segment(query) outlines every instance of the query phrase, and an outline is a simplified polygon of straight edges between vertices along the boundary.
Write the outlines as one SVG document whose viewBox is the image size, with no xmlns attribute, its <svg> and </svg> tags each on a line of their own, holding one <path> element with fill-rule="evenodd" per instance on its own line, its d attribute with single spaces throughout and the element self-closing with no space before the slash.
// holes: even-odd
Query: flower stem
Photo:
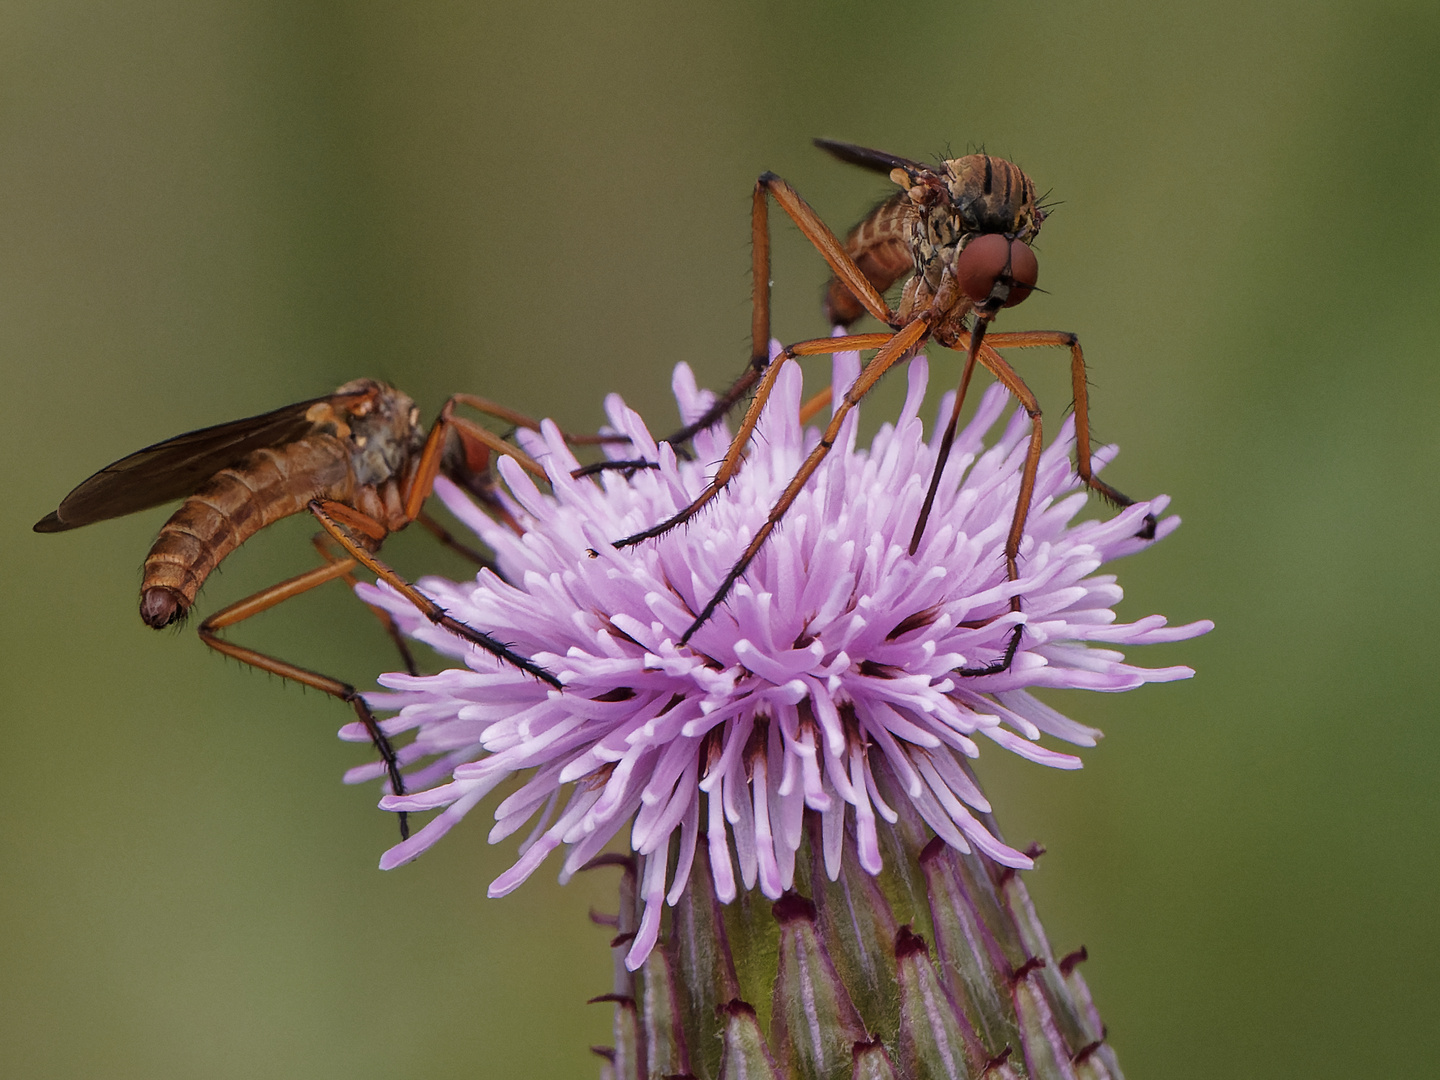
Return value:
<svg viewBox="0 0 1440 1080">
<path fill-rule="evenodd" d="M 861 869 L 853 835 L 846 835 L 837 879 L 825 874 L 819 817 L 809 815 L 791 889 L 773 903 L 750 888 L 726 906 L 717 900 L 703 844 L 658 946 L 636 973 L 622 962 L 639 921 L 636 859 L 611 855 L 597 862 L 623 866 L 619 918 L 600 920 L 615 927 L 616 982 L 612 993 L 598 999 L 615 1003 L 614 1048 L 604 1048 L 603 1080 L 641 1080 L 688 1076 L 703 1080 L 937 1077 L 1054 1080 L 1121 1080 L 1121 1073 L 1077 964 L 1086 957 L 1083 949 L 1056 960 L 1020 873 L 932 838 L 888 771 L 881 767 L 876 782 L 898 819 L 880 832 L 886 866 L 876 877 Z"/>
</svg>

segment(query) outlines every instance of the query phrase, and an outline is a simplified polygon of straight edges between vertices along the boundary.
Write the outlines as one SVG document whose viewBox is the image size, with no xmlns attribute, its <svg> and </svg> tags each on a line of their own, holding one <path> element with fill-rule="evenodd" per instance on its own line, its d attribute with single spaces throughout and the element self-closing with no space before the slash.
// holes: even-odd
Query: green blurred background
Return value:
<svg viewBox="0 0 1440 1080">
<path fill-rule="evenodd" d="M 1437 296 L 1440 266 L 1440 10 L 1432 3 L 1164 4 L 470 4 L 105 3 L 16 0 L 0 11 L 0 361 L 3 367 L 5 807 L 0 843 L 0 1073 L 7 1077 L 471 1077 L 596 1075 L 586 1044 L 607 1041 L 608 954 L 586 906 L 606 906 L 611 877 L 556 888 L 553 863 L 505 901 L 483 898 L 514 847 L 487 848 L 480 814 L 419 863 L 385 875 L 374 868 L 394 823 L 339 775 L 366 753 L 333 740 L 344 707 L 209 655 L 190 632 L 153 634 L 135 616 L 137 572 L 160 511 L 52 538 L 28 528 L 95 467 L 161 437 L 315 395 L 362 374 L 394 380 L 432 412 L 450 391 L 473 390 L 579 429 L 597 424 L 609 389 L 669 424 L 669 367 L 684 358 L 714 387 L 740 369 L 748 334 L 748 204 L 754 176 L 773 168 L 843 229 L 886 189 L 883 180 L 834 163 L 808 145 L 823 134 L 922 158 L 979 145 L 1017 161 L 1062 204 L 1044 228 L 1040 294 L 1001 325 L 1077 330 L 1093 364 L 1095 426 L 1125 452 L 1107 476 L 1133 495 L 1170 492 L 1186 527 L 1124 568 L 1125 614 L 1216 619 L 1212 636 L 1132 658 L 1197 667 L 1194 682 L 1054 702 L 1109 733 L 1078 775 L 981 759 L 1009 838 L 1050 848 L 1030 880 L 1058 949 L 1089 946 L 1088 978 L 1131 1077 L 1434 1075 L 1439 1068 L 1436 668 Z M 360 682 L 392 664 L 385 640 L 334 586 L 244 628 L 240 638 Z M 201 596 L 203 612 L 311 564 L 306 523 L 292 520 L 237 553 Z M 787 225 L 777 238 L 775 331 L 790 340 L 820 333 L 821 263 Z M 1070 400 L 1061 355 L 1019 358 L 1053 418 Z M 417 534 L 386 548 L 403 570 L 460 569 Z M 891 380 L 868 410 L 871 425 L 895 410 L 903 380 Z"/>
</svg>

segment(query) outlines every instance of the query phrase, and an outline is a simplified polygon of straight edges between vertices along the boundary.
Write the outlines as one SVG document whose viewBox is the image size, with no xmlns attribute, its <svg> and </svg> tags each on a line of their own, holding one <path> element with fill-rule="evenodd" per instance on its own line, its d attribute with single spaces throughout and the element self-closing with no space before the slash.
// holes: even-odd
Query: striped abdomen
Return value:
<svg viewBox="0 0 1440 1080">
<path fill-rule="evenodd" d="M 145 561 L 141 597 L 141 616 L 149 626 L 160 628 L 185 616 L 210 572 L 244 541 L 269 524 L 303 510 L 315 498 L 347 502 L 353 498 L 356 485 L 349 443 L 330 434 L 314 434 L 283 446 L 254 451 L 232 467 L 223 469 L 192 494 L 163 526 Z"/>
<path fill-rule="evenodd" d="M 914 270 L 911 235 L 914 210 L 907 193 L 899 192 L 877 207 L 851 230 L 844 243 L 847 252 L 877 291 L 883 294 L 897 281 Z M 824 303 L 825 315 L 833 325 L 848 326 L 866 312 L 849 288 L 833 277 L 828 286 Z"/>
</svg>

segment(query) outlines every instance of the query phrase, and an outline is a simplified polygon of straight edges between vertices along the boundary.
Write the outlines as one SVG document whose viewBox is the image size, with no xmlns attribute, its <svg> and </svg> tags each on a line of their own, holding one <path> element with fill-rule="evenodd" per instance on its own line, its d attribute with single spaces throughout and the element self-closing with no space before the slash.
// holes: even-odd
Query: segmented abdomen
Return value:
<svg viewBox="0 0 1440 1080">
<path fill-rule="evenodd" d="M 183 503 L 162 528 L 145 561 L 141 597 L 141 618 L 157 629 L 185 615 L 210 572 L 245 540 L 274 521 L 301 511 L 315 498 L 347 502 L 354 497 L 355 482 L 349 445 L 333 435 L 316 434 L 279 448 L 262 449 L 244 457 L 237 465 L 221 470 Z"/>
<path fill-rule="evenodd" d="M 914 264 L 910 240 L 912 209 L 907 193 L 900 192 L 878 206 L 850 231 L 845 243 L 846 250 L 875 289 L 882 294 L 901 278 L 913 270 Z M 828 286 L 824 303 L 825 315 L 833 325 L 848 326 L 865 313 L 865 308 L 845 284 L 833 277 Z"/>
</svg>

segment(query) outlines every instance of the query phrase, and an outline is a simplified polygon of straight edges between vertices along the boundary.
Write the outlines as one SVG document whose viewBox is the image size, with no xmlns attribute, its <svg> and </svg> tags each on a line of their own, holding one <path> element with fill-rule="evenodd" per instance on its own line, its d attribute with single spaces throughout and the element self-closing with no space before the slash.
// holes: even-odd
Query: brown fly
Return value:
<svg viewBox="0 0 1440 1080">
<path fill-rule="evenodd" d="M 309 511 L 325 530 L 315 541 L 326 564 L 236 602 L 203 620 L 197 631 L 207 645 L 244 663 L 314 688 L 351 704 L 383 760 L 390 787 L 396 794 L 405 792 L 398 756 L 359 692 L 349 684 L 226 640 L 219 632 L 299 594 L 338 578 L 354 583 L 353 572 L 362 565 L 402 594 L 431 622 L 558 689 L 557 677 L 490 635 L 454 619 L 375 556 L 386 536 L 418 520 L 441 539 L 481 562 L 481 557 L 457 544 L 421 509 L 441 471 L 504 513 L 488 491 L 489 455 L 506 453 L 543 480 L 544 469 L 516 447 L 454 411 L 464 405 L 519 426 L 537 427 L 533 421 L 473 395 L 452 396 L 427 434 L 411 397 L 381 382 L 363 379 L 345 384 L 329 395 L 292 404 L 271 412 L 183 434 L 130 454 L 89 477 L 33 528 L 39 533 L 59 532 L 184 499 L 162 528 L 144 563 L 139 612 L 146 624 L 159 629 L 184 618 L 209 574 L 246 539 L 280 518 Z M 385 614 L 378 612 L 399 646 L 408 669 L 415 670 L 398 630 Z M 404 814 L 400 831 L 409 834 Z"/>
<path fill-rule="evenodd" d="M 853 350 L 878 350 L 836 406 L 820 441 L 781 494 L 767 518 L 682 638 L 686 643 L 720 606 L 831 448 L 845 417 L 892 367 L 908 359 L 929 341 L 967 353 L 958 391 L 909 550 L 914 554 L 923 535 L 976 363 L 986 368 L 1020 401 L 1031 421 L 1031 436 L 1004 554 L 1009 580 L 1018 580 L 1017 562 L 1043 444 L 1041 409 L 1032 391 L 995 349 L 1058 346 L 1070 351 L 1076 430 L 1076 470 L 1085 485 L 1118 507 L 1134 501 L 1095 476 L 1092 469 L 1086 367 L 1077 336 L 1061 331 L 986 332 L 999 311 L 1022 302 L 1036 286 L 1039 263 L 1031 247 L 1046 216 L 1031 179 L 1012 162 L 979 152 L 931 166 L 872 149 L 822 139 L 815 143 L 841 160 L 888 176 L 900 189 L 853 227 L 843 244 L 787 182 L 768 171 L 757 179 L 752 202 L 753 285 L 752 352 L 748 369 L 700 418 L 670 438 L 679 443 L 717 422 L 748 393 L 755 392 L 738 432 L 712 481 L 695 501 L 662 523 L 616 542 L 622 548 L 660 535 L 690 519 L 723 489 L 739 468 L 761 412 L 784 363 L 801 357 Z M 773 198 L 827 262 L 834 275 L 826 291 L 825 312 L 831 322 L 846 328 L 867 312 L 888 328 L 886 332 L 807 340 L 789 346 L 770 362 L 770 242 L 767 207 Z M 1023 631 L 1018 624 L 1001 659 L 958 672 L 967 676 L 993 675 L 1010 667 Z M 897 306 L 892 309 L 882 294 L 904 278 Z M 1156 521 L 1147 515 L 1139 535 L 1152 538 Z M 805 408 L 811 415 L 829 399 L 823 394 Z M 1020 611 L 1020 596 L 1010 600 L 1010 610 Z"/>
</svg>

